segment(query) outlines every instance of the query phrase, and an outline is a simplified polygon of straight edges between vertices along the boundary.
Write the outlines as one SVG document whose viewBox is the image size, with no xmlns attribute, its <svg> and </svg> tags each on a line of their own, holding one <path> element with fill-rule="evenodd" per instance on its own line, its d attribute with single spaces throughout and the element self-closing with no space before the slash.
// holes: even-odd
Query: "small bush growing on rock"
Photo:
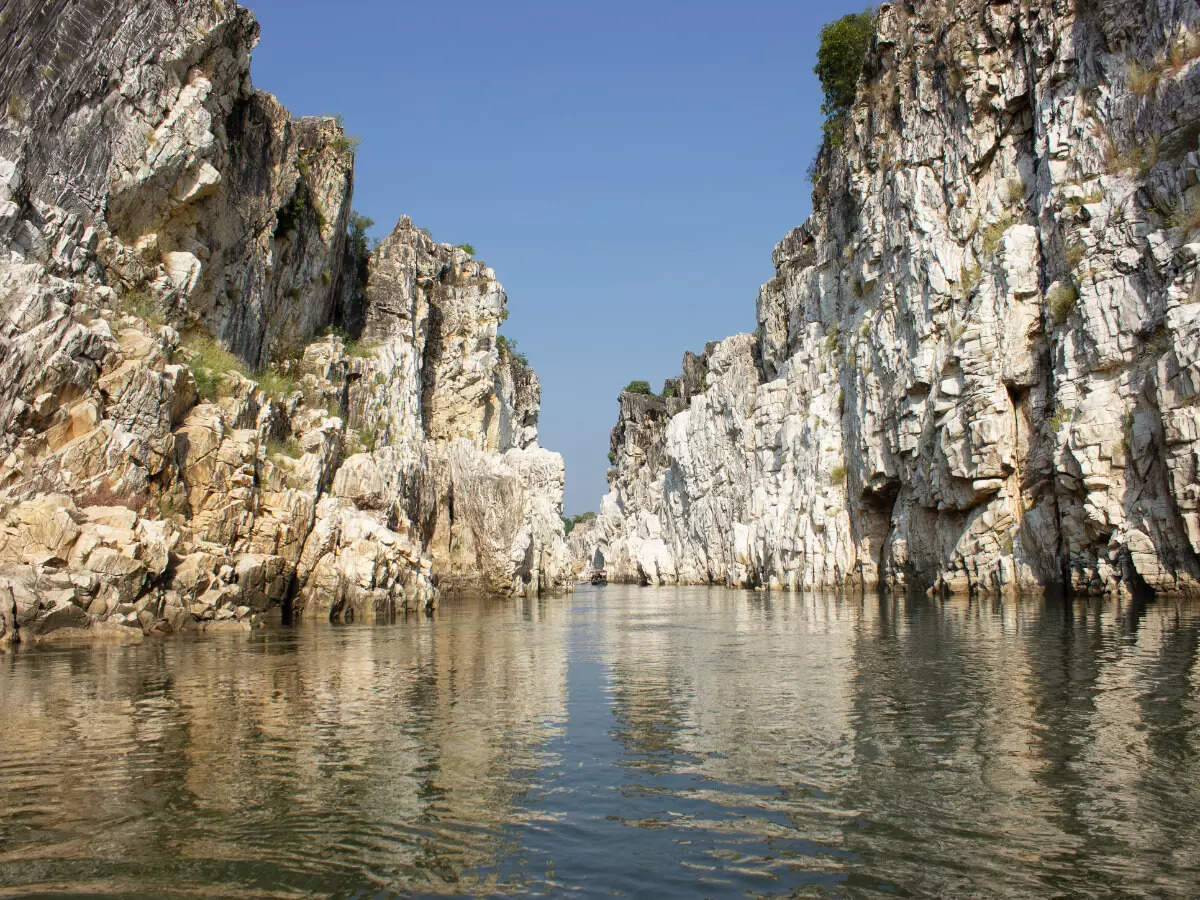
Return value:
<svg viewBox="0 0 1200 900">
<path fill-rule="evenodd" d="M 662 393 L 662 397 L 674 397 L 677 395 L 677 391 L 675 383 L 668 380 L 664 385 Z"/>
<path fill-rule="evenodd" d="M 616 466 L 616 456 L 615 452 L 610 450 L 608 454 L 608 460 L 611 466 Z"/>
<path fill-rule="evenodd" d="M 235 372 L 243 376 L 248 376 L 248 370 L 244 363 L 208 335 L 193 333 L 185 337 L 184 350 L 188 364 L 192 369 L 199 395 L 203 400 L 210 401 L 215 400 L 220 394 L 221 383 L 226 375 Z"/>
<path fill-rule="evenodd" d="M 653 396 L 653 392 L 648 382 L 643 380 L 633 380 L 623 389 L 623 393 L 629 393 Z"/>
<path fill-rule="evenodd" d="M 1082 243 L 1078 242 L 1070 243 L 1066 248 L 1065 259 L 1069 267 L 1073 270 L 1077 268 L 1083 260 L 1086 254 L 1086 248 Z"/>
<path fill-rule="evenodd" d="M 569 535 L 574 528 L 579 525 L 595 519 L 597 513 L 589 511 L 572 517 L 562 517 L 565 535 Z"/>
<path fill-rule="evenodd" d="M 272 370 L 264 370 L 256 375 L 259 386 L 267 395 L 277 400 L 281 400 L 300 389 L 299 383 L 294 377 Z"/>
<path fill-rule="evenodd" d="M 122 297 L 120 306 L 122 313 L 134 316 L 143 320 L 152 327 L 157 328 L 163 324 L 163 317 L 157 304 L 151 296 L 143 290 L 134 290 L 128 292 Z"/>
<path fill-rule="evenodd" d="M 1064 425 L 1068 424 L 1074 417 L 1074 411 L 1070 409 L 1060 406 L 1051 417 L 1049 421 L 1049 425 L 1052 431 L 1056 433 L 1060 431 Z"/>
<path fill-rule="evenodd" d="M 473 245 L 469 243 L 456 244 L 457 248 L 466 252 L 469 256 L 473 257 L 476 255 L 476 251 Z"/>
<path fill-rule="evenodd" d="M 377 345 L 373 342 L 357 339 L 359 340 L 349 340 L 345 345 L 345 352 L 348 357 L 355 358 L 369 358 L 373 356 Z"/>
<path fill-rule="evenodd" d="M 1181 243 L 1186 241 L 1192 234 L 1200 230 L 1200 202 L 1189 206 L 1186 202 L 1180 201 L 1171 211 L 1167 218 L 1167 225 Z"/>
<path fill-rule="evenodd" d="M 503 335 L 497 335 L 496 342 L 497 349 L 502 358 L 506 358 L 510 363 L 514 362 L 527 368 L 529 367 L 529 361 L 525 354 L 518 351 L 518 342 Z"/>
<path fill-rule="evenodd" d="M 961 294 L 964 301 L 969 299 L 975 287 L 979 282 L 982 272 L 981 267 L 973 263 L 964 263 L 960 272 Z"/>
<path fill-rule="evenodd" d="M 1133 438 L 1135 419 L 1135 415 L 1133 411 L 1128 411 L 1123 418 L 1123 427 L 1122 432 L 1123 438 L 1122 447 L 1127 455 L 1131 455 L 1133 450 Z"/>
<path fill-rule="evenodd" d="M 348 221 L 348 236 L 355 254 L 360 257 L 368 255 L 368 230 L 376 224 L 373 219 L 354 210 L 351 214 Z"/>
<path fill-rule="evenodd" d="M 1047 295 L 1047 299 L 1050 311 L 1056 323 L 1061 324 L 1067 320 L 1074 309 L 1078 299 L 1078 289 L 1071 283 L 1061 283 L 1053 288 Z"/>
<path fill-rule="evenodd" d="M 1178 73 L 1192 61 L 1200 57 L 1200 33 L 1189 29 L 1184 31 L 1170 44 L 1165 61 L 1165 68 L 1172 74 Z"/>
<path fill-rule="evenodd" d="M 820 80 L 824 96 L 822 111 L 831 120 L 848 110 L 854 104 L 856 88 L 874 31 L 875 19 L 873 12 L 865 12 L 846 15 L 822 27 L 816 65 L 813 70 Z"/>
<path fill-rule="evenodd" d="M 268 457 L 278 457 L 285 456 L 293 459 L 297 459 L 303 455 L 303 451 L 298 441 L 293 437 L 289 437 L 285 440 L 271 439 L 268 443 Z"/>
<path fill-rule="evenodd" d="M 846 469 L 844 465 L 836 465 L 830 469 L 829 474 L 830 480 L 832 484 L 837 485 L 844 483 L 846 476 Z"/>
<path fill-rule="evenodd" d="M 339 134 L 334 139 L 331 143 L 332 147 L 339 152 L 356 152 L 361 142 L 361 138 L 347 133 L 344 118 L 341 114 L 337 114 L 333 117 L 339 130 Z"/>
<path fill-rule="evenodd" d="M 1010 214 L 1004 216 L 984 229 L 982 235 L 982 243 L 985 254 L 992 255 L 998 250 L 1004 235 L 1012 226 L 1020 222 L 1021 218 L 1016 215 Z"/>
<path fill-rule="evenodd" d="M 366 425 L 359 429 L 357 436 L 357 441 L 361 452 L 373 452 L 376 447 L 378 439 L 378 432 L 374 425 Z"/>
<path fill-rule="evenodd" d="M 1144 68 L 1136 61 L 1129 62 L 1127 77 L 1130 91 L 1136 95 L 1142 97 L 1153 95 L 1158 89 L 1161 73 L 1155 68 L 1148 69 Z"/>
<path fill-rule="evenodd" d="M 1161 139 L 1159 135 L 1151 135 L 1146 140 L 1134 142 L 1124 149 L 1110 134 L 1103 139 L 1102 150 L 1103 160 L 1107 173 L 1112 174 L 1131 171 L 1143 179 L 1158 162 Z"/>
</svg>

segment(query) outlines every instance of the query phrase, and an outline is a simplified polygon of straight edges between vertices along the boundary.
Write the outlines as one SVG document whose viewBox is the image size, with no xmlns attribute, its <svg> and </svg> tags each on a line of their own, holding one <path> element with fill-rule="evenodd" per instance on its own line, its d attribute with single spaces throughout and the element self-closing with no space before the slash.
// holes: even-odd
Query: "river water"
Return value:
<svg viewBox="0 0 1200 900">
<path fill-rule="evenodd" d="M 1197 605 L 848 599 L 701 589 L 608 587 L 535 602 L 458 604 L 390 625 L 309 626 L 163 640 L 135 646 L 27 650 L 0 656 L 0 894 L 379 897 L 416 894 L 515 894 L 597 896 L 1193 896 L 1200 892 L 1200 609 Z"/>
</svg>

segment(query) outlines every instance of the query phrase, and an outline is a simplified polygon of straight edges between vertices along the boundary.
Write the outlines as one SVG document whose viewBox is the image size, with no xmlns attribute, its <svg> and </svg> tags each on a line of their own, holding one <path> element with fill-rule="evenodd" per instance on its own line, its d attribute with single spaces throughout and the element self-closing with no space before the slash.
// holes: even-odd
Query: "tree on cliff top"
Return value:
<svg viewBox="0 0 1200 900">
<path fill-rule="evenodd" d="M 623 393 L 631 393 L 647 395 L 653 395 L 653 392 L 648 382 L 643 380 L 633 380 L 624 389 Z"/>
<path fill-rule="evenodd" d="M 816 65 L 814 71 L 820 79 L 825 99 L 821 110 L 827 117 L 827 125 L 838 118 L 853 105 L 857 83 L 875 29 L 875 15 L 873 9 L 860 13 L 847 15 L 822 27 Z"/>
</svg>

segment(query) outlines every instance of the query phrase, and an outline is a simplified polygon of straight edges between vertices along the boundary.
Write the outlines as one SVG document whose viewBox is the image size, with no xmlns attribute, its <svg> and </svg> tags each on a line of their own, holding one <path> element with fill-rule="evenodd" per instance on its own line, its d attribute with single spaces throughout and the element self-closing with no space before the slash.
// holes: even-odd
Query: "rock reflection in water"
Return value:
<svg viewBox="0 0 1200 900">
<path fill-rule="evenodd" d="M 1187 896 L 1200 881 L 1200 608 L 1194 605 L 897 600 L 609 586 L 564 599 L 516 604 L 466 604 L 390 626 L 286 629 L 126 648 L 56 649 L 0 657 L 4 731 L 0 754 L 0 886 L 103 892 L 143 890 L 280 895 L 427 892 L 699 894 Z"/>
<path fill-rule="evenodd" d="M 566 678 L 562 610 L 531 600 L 501 607 L 473 606 L 385 627 L 309 628 L 156 643 L 134 648 L 95 648 L 0 657 L 6 725 L 0 763 L 0 886 L 37 882 L 165 890 L 187 880 L 231 893 L 241 890 L 330 893 L 354 883 L 452 885 L 502 851 L 502 827 L 522 818 L 513 801 L 525 785 L 521 774 L 539 767 L 538 746 L 562 724 Z"/>
</svg>

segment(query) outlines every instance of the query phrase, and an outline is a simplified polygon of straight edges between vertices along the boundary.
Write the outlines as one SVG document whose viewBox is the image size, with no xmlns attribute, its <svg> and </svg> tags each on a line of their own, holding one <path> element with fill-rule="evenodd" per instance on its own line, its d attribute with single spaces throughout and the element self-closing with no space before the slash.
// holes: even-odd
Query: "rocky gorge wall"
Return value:
<svg viewBox="0 0 1200 900">
<path fill-rule="evenodd" d="M 528 595 L 563 587 L 568 563 L 561 519 L 563 459 L 536 444 L 540 389 L 535 373 L 496 339 L 508 300 L 493 271 L 463 250 L 435 242 L 406 218 L 369 254 L 361 234 L 350 235 L 354 143 L 333 118 L 293 119 L 273 96 L 252 89 L 248 66 L 258 27 L 246 9 L 218 0 L 75 0 L 54 4 L 13 0 L 0 11 L 0 600 L 0 644 L 78 635 L 136 639 L 146 632 L 247 624 L 275 607 L 309 618 L 371 617 L 429 604 L 455 590 Z"/>
<path fill-rule="evenodd" d="M 711 583 L 793 589 L 844 586 L 997 592 L 1061 586 L 1082 593 L 1140 592 L 1195 594 L 1200 583 L 1197 453 L 1200 434 L 1200 174 L 1200 7 L 1183 0 L 1033 0 L 998 2 L 883 3 L 853 107 L 814 165 L 814 214 L 774 248 L 775 276 L 758 293 L 756 333 L 734 336 L 685 359 L 684 374 L 664 398 L 623 394 L 612 442 L 610 489 L 582 553 L 603 553 L 612 579 L 653 583 Z"/>
</svg>

